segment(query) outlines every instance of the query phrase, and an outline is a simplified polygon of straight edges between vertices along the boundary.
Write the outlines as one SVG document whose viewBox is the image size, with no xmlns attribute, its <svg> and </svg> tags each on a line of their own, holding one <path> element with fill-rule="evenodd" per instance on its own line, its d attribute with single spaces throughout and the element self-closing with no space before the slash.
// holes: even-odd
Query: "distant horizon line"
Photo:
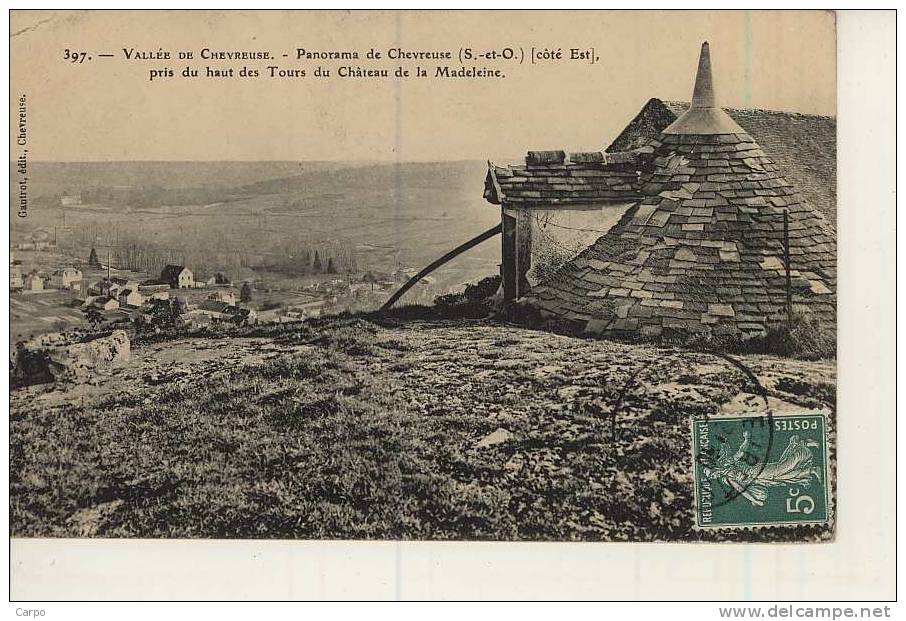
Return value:
<svg viewBox="0 0 906 621">
<path fill-rule="evenodd" d="M 170 160 L 152 159 L 121 159 L 101 160 L 97 159 L 87 160 L 57 160 L 29 159 L 28 164 L 57 164 L 86 163 L 90 164 L 119 163 L 349 163 L 382 164 L 433 163 L 445 163 L 464 162 L 487 161 L 487 158 L 455 158 L 453 159 L 414 159 L 408 160 L 356 159 L 280 159 L 266 160 L 262 159 L 254 160 L 229 159 L 225 160 L 177 159 Z M 520 159 L 525 158 L 525 154 L 515 157 L 497 157 L 498 160 Z M 16 160 L 10 160 L 9 164 L 16 164 Z"/>
</svg>

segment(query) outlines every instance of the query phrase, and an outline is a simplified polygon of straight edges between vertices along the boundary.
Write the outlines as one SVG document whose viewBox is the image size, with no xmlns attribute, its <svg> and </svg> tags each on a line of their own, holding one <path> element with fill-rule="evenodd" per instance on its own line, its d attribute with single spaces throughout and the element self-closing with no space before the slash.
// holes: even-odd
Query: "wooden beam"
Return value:
<svg viewBox="0 0 906 621">
<path fill-rule="evenodd" d="M 403 285 L 399 290 L 390 297 L 380 309 L 382 311 L 387 310 L 415 284 L 420 280 L 450 260 L 488 239 L 500 233 L 502 228 L 499 224 L 484 232 L 459 246 L 447 253 L 424 268 Z"/>
<path fill-rule="evenodd" d="M 512 302 L 518 297 L 517 258 L 516 234 L 517 224 L 516 215 L 504 208 L 501 209 L 502 229 L 501 252 L 501 274 L 504 302 Z"/>
<path fill-rule="evenodd" d="M 531 214 L 523 209 L 513 209 L 504 207 L 502 211 L 502 252 L 501 273 L 505 302 L 513 301 L 522 296 L 528 291 L 529 285 L 526 275 L 531 266 L 532 218 Z"/>
<path fill-rule="evenodd" d="M 532 222 L 533 218 L 530 212 L 523 210 L 519 210 L 516 215 L 517 219 L 516 228 L 516 266 L 517 298 L 526 294 L 529 288 L 529 284 L 527 278 L 527 273 L 531 267 L 532 237 Z"/>
</svg>

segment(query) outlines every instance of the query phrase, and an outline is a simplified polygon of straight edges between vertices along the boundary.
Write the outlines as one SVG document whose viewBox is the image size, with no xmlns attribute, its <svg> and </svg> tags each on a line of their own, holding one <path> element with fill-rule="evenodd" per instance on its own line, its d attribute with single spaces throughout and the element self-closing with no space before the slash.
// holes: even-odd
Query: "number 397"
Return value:
<svg viewBox="0 0 906 621">
<path fill-rule="evenodd" d="M 83 51 L 81 52 L 64 49 L 64 60 L 68 61 L 74 64 L 80 64 L 84 62 L 88 56 L 87 57 L 87 52 Z"/>
</svg>

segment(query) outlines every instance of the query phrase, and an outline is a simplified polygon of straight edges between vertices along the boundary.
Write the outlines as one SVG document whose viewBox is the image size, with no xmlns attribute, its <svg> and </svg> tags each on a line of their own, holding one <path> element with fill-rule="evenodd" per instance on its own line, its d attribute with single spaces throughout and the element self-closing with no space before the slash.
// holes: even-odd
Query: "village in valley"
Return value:
<svg viewBox="0 0 906 621">
<path fill-rule="evenodd" d="M 481 174 L 482 162 L 411 164 L 400 169 L 407 192 L 395 195 L 398 178 L 391 166 L 348 162 L 31 162 L 30 210 L 27 218 L 12 218 L 10 247 L 11 347 L 39 335 L 81 329 L 145 328 L 164 319 L 164 308 L 170 307 L 173 322 L 188 331 L 225 325 L 271 324 L 304 321 L 323 315 L 376 310 L 449 243 L 448 238 L 494 217 L 467 186 L 452 193 L 431 183 L 438 176 L 455 183 Z M 497 269 L 494 248 L 489 246 L 421 280 L 407 292 L 406 302 L 429 304 L 438 296 L 455 291 Z M 169 265 L 186 268 L 180 283 L 163 274 Z M 459 217 L 462 212 L 473 214 L 473 219 Z"/>
<path fill-rule="evenodd" d="M 63 254 L 51 236 L 40 231 L 30 240 L 14 244 L 11 254 L 9 282 L 13 346 L 45 333 L 84 328 L 104 330 L 126 327 L 143 329 L 177 325 L 188 329 L 220 324 L 245 325 L 296 322 L 345 311 L 370 310 L 377 308 L 397 289 L 415 274 L 417 270 L 401 266 L 391 273 L 369 270 L 362 274 L 336 274 L 331 262 L 304 283 L 272 284 L 258 279 L 235 282 L 225 271 L 207 271 L 187 265 L 167 264 L 158 274 L 142 273 L 116 267 L 108 256 L 92 247 L 85 260 Z M 434 279 L 427 277 L 412 296 L 429 301 L 435 296 Z M 320 258 L 314 255 L 313 263 L 320 266 Z"/>
</svg>

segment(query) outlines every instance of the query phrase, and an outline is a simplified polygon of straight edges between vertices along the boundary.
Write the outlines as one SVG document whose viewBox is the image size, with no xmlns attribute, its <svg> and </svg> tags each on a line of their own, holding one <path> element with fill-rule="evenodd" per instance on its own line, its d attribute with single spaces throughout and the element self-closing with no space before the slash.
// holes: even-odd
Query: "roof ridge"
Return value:
<svg viewBox="0 0 906 621">
<path fill-rule="evenodd" d="M 825 115 L 805 112 L 767 108 L 763 108 L 752 106 L 746 107 L 720 106 L 724 111 L 741 112 L 757 112 L 789 116 L 800 116 L 816 118 L 831 119 L 836 120 L 836 115 Z M 675 105 L 690 106 L 692 102 L 679 100 L 664 99 L 653 97 L 658 101 L 666 105 Z"/>
</svg>

